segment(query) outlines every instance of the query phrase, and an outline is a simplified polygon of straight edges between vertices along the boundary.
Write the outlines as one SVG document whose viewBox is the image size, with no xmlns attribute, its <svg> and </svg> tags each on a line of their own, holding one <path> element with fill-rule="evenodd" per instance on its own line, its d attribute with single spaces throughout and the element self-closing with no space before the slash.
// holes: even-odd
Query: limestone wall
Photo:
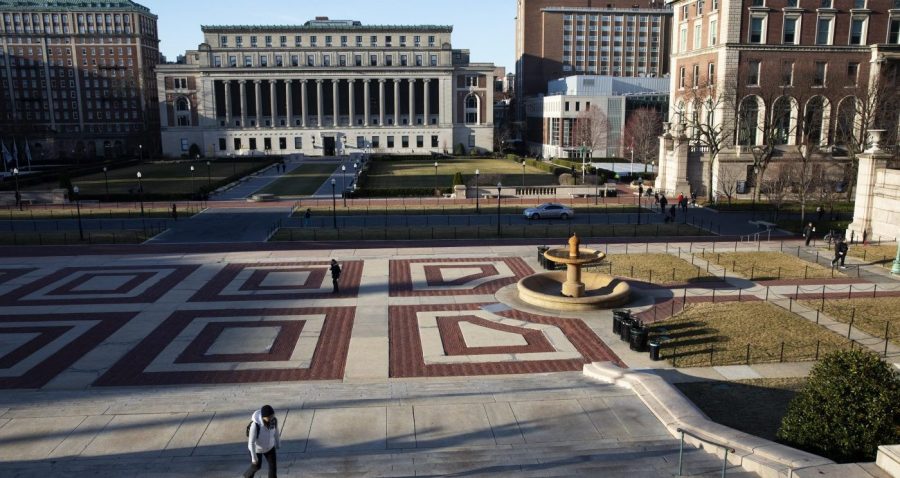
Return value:
<svg viewBox="0 0 900 478">
<path fill-rule="evenodd" d="M 876 174 L 875 185 L 872 204 L 871 223 L 873 238 L 880 238 L 884 240 L 894 240 L 900 237 L 900 169 L 877 169 Z"/>
</svg>

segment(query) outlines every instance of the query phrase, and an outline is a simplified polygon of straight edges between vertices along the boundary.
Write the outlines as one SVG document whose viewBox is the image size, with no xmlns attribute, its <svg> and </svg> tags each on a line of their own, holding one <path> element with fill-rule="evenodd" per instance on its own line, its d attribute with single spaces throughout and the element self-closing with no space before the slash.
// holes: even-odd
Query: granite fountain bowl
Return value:
<svg viewBox="0 0 900 478">
<path fill-rule="evenodd" d="M 568 279 L 568 271 L 541 272 L 521 279 L 517 285 L 519 298 L 526 303 L 547 309 L 571 311 L 606 309 L 619 307 L 630 301 L 630 288 L 627 282 L 603 273 L 579 271 L 580 282 L 584 284 L 583 292 L 580 297 L 570 297 L 562 293 L 563 285 Z M 584 265 L 598 262 L 604 258 L 606 254 L 588 249 L 580 249 L 577 256 L 570 256 L 569 251 L 565 249 L 553 249 L 545 252 L 545 258 L 555 262 L 567 264 L 567 267 L 576 267 L 580 268 Z"/>
</svg>

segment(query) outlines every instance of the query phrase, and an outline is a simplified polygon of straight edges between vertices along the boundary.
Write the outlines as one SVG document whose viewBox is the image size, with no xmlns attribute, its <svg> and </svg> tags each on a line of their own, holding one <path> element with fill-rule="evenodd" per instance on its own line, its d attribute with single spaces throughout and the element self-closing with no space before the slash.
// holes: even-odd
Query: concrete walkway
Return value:
<svg viewBox="0 0 900 478">
<path fill-rule="evenodd" d="M 267 207 L 245 208 L 221 208 L 207 209 L 189 219 L 169 222 L 170 228 L 146 242 L 149 244 L 185 244 L 265 242 L 276 229 L 279 221 L 291 215 L 291 205 L 276 205 Z"/>
<path fill-rule="evenodd" d="M 286 168 L 284 172 L 278 169 L 279 164 L 274 164 L 249 176 L 244 177 L 234 186 L 224 191 L 210 195 L 210 201 L 225 201 L 243 199 L 249 198 L 253 194 L 279 179 L 282 175 L 292 171 L 303 164 L 303 159 L 297 155 L 290 155 L 285 158 L 285 164 Z"/>
</svg>

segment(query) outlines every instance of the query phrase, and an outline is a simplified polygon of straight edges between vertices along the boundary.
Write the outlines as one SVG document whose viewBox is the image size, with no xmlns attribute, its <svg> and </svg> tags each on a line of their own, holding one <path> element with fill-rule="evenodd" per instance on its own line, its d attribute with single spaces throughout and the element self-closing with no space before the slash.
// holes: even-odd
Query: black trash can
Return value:
<svg viewBox="0 0 900 478">
<path fill-rule="evenodd" d="M 649 356 L 651 360 L 656 361 L 660 361 L 661 342 L 656 339 L 648 341 L 649 349 Z"/>
<path fill-rule="evenodd" d="M 641 352 L 646 350 L 649 331 L 646 327 L 640 326 L 631 327 L 630 334 L 630 339 L 629 341 L 630 349 L 636 351 Z"/>
<path fill-rule="evenodd" d="M 620 335 L 622 324 L 623 319 L 631 318 L 631 314 L 630 309 L 613 309 L 613 334 Z"/>
<path fill-rule="evenodd" d="M 537 246 L 537 258 L 539 265 L 545 269 L 549 269 L 547 264 L 548 262 L 543 254 L 550 249 L 546 246 Z"/>
<path fill-rule="evenodd" d="M 627 342 L 630 340 L 630 333 L 631 329 L 635 324 L 635 320 L 629 317 L 621 319 L 620 334 L 620 340 Z"/>
</svg>

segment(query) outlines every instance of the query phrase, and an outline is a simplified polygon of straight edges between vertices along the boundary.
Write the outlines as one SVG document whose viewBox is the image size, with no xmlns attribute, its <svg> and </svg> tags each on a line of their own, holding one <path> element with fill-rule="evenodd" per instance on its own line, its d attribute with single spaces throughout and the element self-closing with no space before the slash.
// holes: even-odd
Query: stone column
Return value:
<svg viewBox="0 0 900 478">
<path fill-rule="evenodd" d="M 262 114 L 261 107 L 261 80 L 254 80 L 255 104 L 256 127 L 259 128 L 261 125 Z"/>
<path fill-rule="evenodd" d="M 317 96 L 317 126 L 320 127 L 324 126 L 323 109 L 324 109 L 323 86 L 323 80 L 319 79 L 316 80 Z"/>
<path fill-rule="evenodd" d="M 331 79 L 332 89 L 333 111 L 333 125 L 338 127 L 339 123 L 339 116 L 340 111 L 339 104 L 339 79 Z"/>
<path fill-rule="evenodd" d="M 241 127 L 246 129 L 247 115 L 247 108 L 246 85 L 246 80 L 240 80 L 239 83 L 240 92 L 241 122 Z"/>
<path fill-rule="evenodd" d="M 379 125 L 383 126 L 385 123 L 385 79 L 378 79 L 379 93 Z"/>
<path fill-rule="evenodd" d="M 414 90 L 415 84 L 415 79 L 408 79 L 409 89 L 409 125 L 415 125 L 415 94 Z"/>
<path fill-rule="evenodd" d="M 231 127 L 232 116 L 231 93 L 230 84 L 230 80 L 224 80 L 225 106 L 225 114 L 226 126 Z"/>
<path fill-rule="evenodd" d="M 872 140 L 872 145 L 858 156 L 857 184 L 854 192 L 855 198 L 853 221 L 848 227 L 848 235 L 851 230 L 855 237 L 862 240 L 863 234 L 868 231 L 867 237 L 871 238 L 874 208 L 874 203 L 877 171 L 885 169 L 891 156 L 879 147 L 883 130 L 869 130 Z"/>
<path fill-rule="evenodd" d="M 276 89 L 276 80 L 270 80 L 269 84 L 270 86 L 270 97 L 271 119 L 271 125 L 273 128 L 277 127 L 276 121 L 277 119 L 277 107 L 276 100 L 277 96 Z"/>
<path fill-rule="evenodd" d="M 303 79 L 305 80 L 300 80 L 301 84 L 301 127 L 307 127 L 308 109 L 308 101 L 307 80 Z"/>
<path fill-rule="evenodd" d="M 424 86 L 423 105 L 423 111 L 424 117 L 423 122 L 426 126 L 430 123 L 429 118 L 430 113 L 429 96 L 429 87 L 430 79 L 423 79 Z"/>
<path fill-rule="evenodd" d="M 348 79 L 348 104 L 349 126 L 352 127 L 355 125 L 355 108 L 354 101 L 355 95 L 354 87 L 355 79 Z"/>
<path fill-rule="evenodd" d="M 364 126 L 369 126 L 370 116 L 370 83 L 369 79 L 363 79 L 364 93 Z"/>
<path fill-rule="evenodd" d="M 286 114 L 286 124 L 289 128 L 293 126 L 292 111 L 292 80 L 288 79 L 289 80 L 285 80 Z"/>
<path fill-rule="evenodd" d="M 393 109 L 393 120 L 395 125 L 400 125 L 399 106 L 399 96 L 400 92 L 399 87 L 400 83 L 397 79 L 393 79 L 394 96 Z"/>
</svg>

